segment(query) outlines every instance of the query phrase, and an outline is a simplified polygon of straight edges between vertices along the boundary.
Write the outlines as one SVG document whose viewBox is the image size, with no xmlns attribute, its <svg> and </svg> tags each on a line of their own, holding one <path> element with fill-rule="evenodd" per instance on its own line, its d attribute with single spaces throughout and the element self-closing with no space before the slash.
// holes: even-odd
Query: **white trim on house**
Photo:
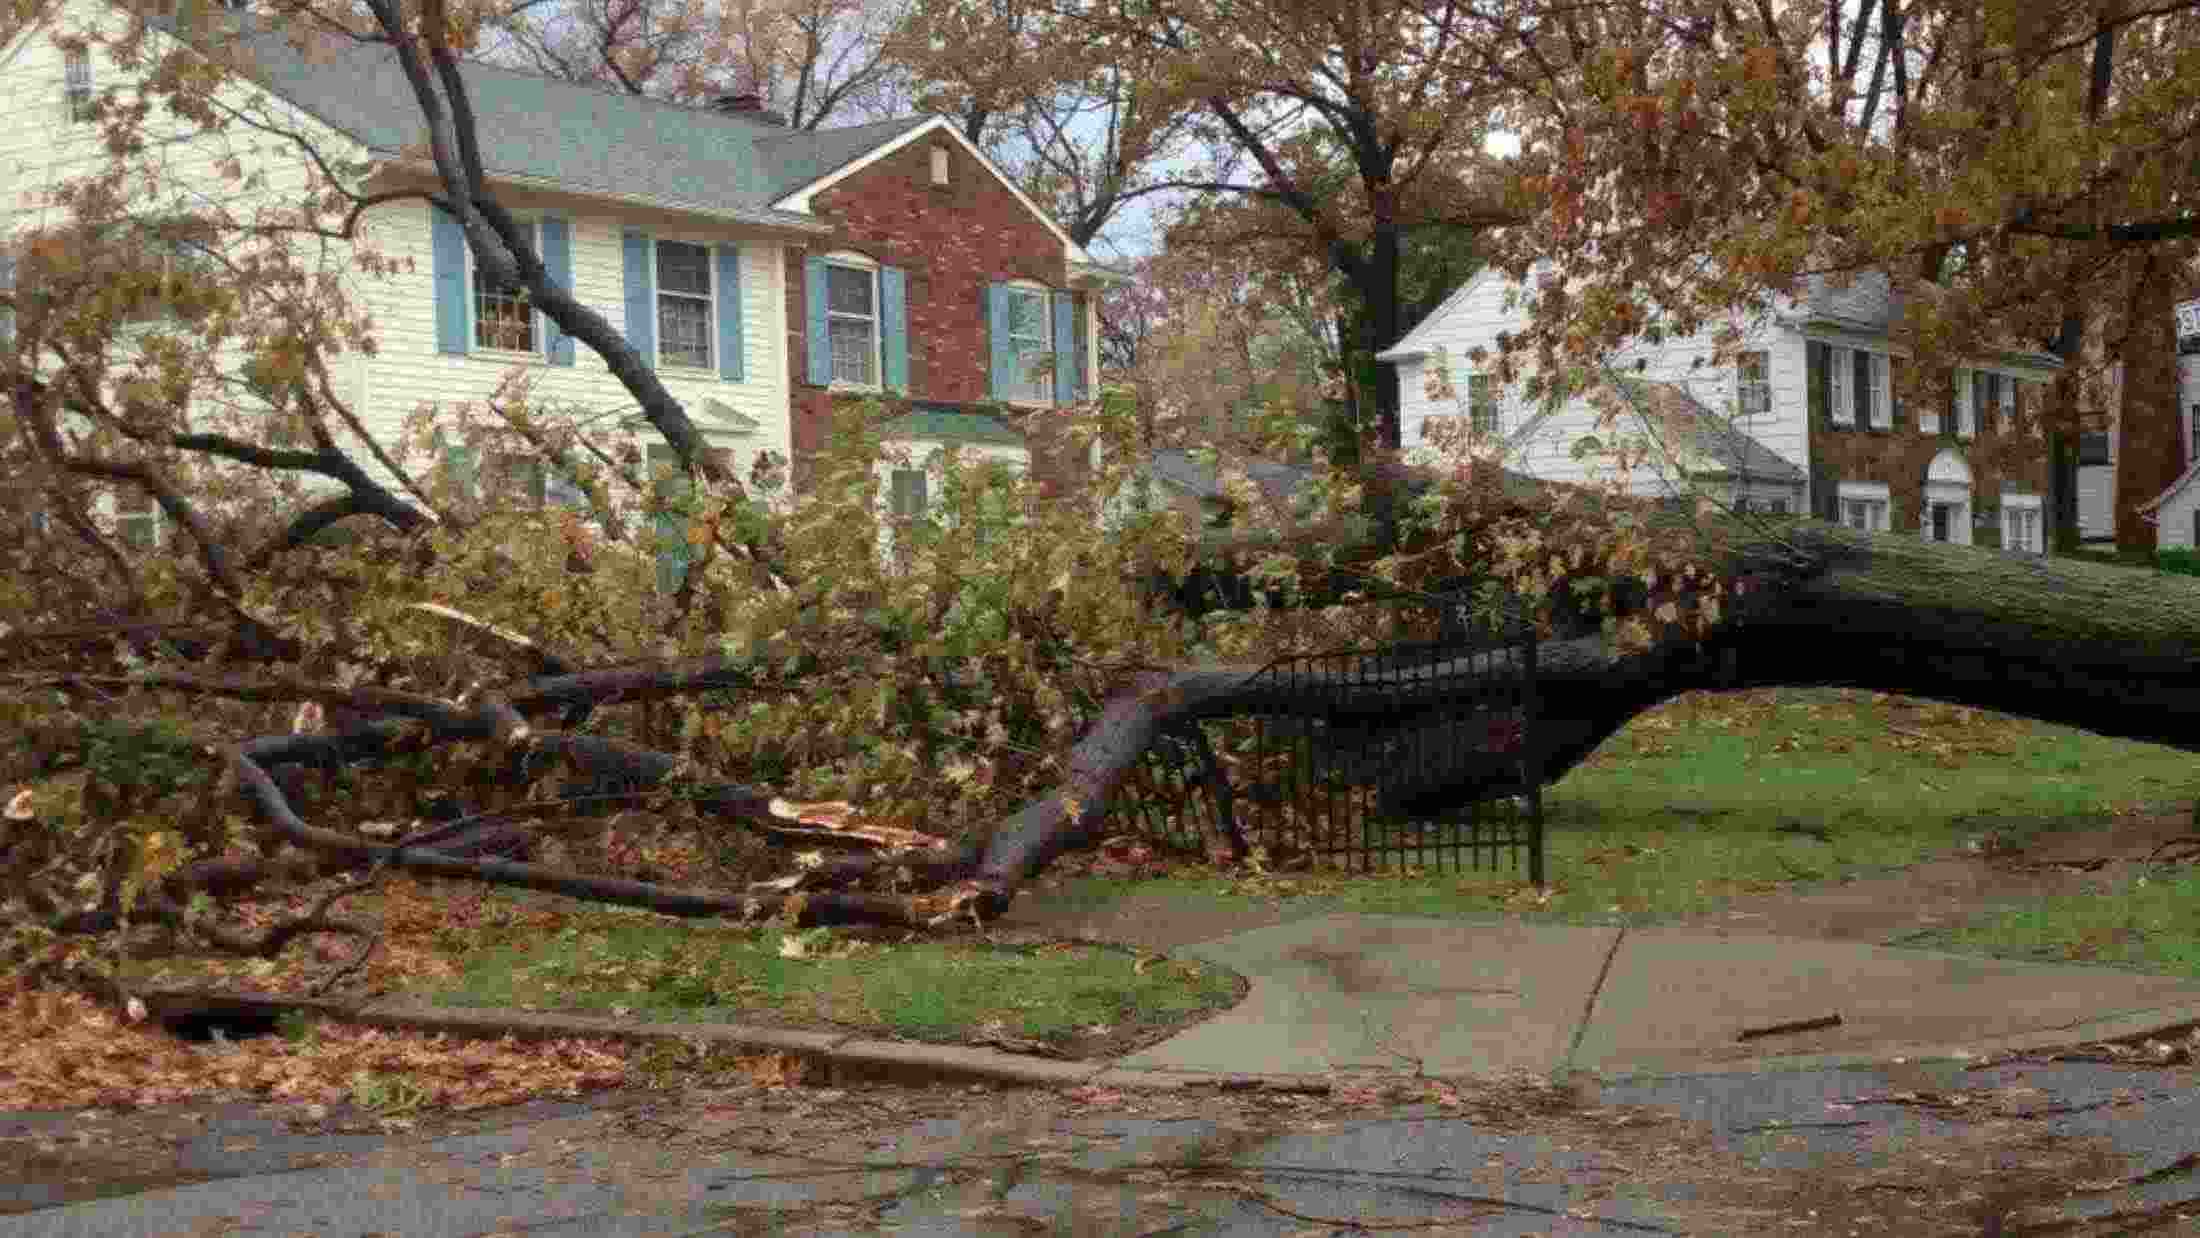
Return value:
<svg viewBox="0 0 2200 1238">
<path fill-rule="evenodd" d="M 934 134 L 945 133 L 986 170 L 1059 239 L 1063 246 L 1066 260 L 1072 263 L 1094 265 L 1092 258 L 1052 217 L 1027 195 L 989 158 L 963 135 L 946 116 L 935 116 L 931 120 L 871 149 L 835 170 L 824 175 L 773 202 L 773 208 L 811 214 L 813 196 L 851 177 L 921 139 Z"/>
<path fill-rule="evenodd" d="M 1459 304 L 1468 298 L 1482 283 L 1498 274 L 1493 268 L 1485 267 L 1463 283 L 1436 308 L 1412 328 L 1393 346 L 1374 355 L 1377 362 L 1401 362 L 1425 359 L 1431 351 L 1427 339 Z"/>
<path fill-rule="evenodd" d="M 1893 519 L 1890 489 L 1885 483 L 1842 481 L 1837 484 L 1837 498 L 1840 505 L 1841 523 L 1851 528 L 1862 527 L 1866 531 L 1883 532 L 1892 529 Z"/>
<path fill-rule="evenodd" d="M 1943 448 L 1929 461 L 1923 485 L 1919 525 L 1920 536 L 1927 540 L 1941 540 L 1934 537 L 1934 514 L 1936 508 L 1946 508 L 1948 512 L 1948 544 L 1972 545 L 1975 476 L 1962 453 L 1952 448 Z"/>
<path fill-rule="evenodd" d="M 871 327 L 871 381 L 864 382 L 831 376 L 828 386 L 832 391 L 866 392 L 882 392 L 884 366 L 882 304 L 878 262 L 857 251 L 836 250 L 818 257 L 826 266 L 826 304 L 824 308 L 829 355 L 833 312 L 831 305 L 831 268 L 837 266 L 846 270 L 860 270 L 868 273 L 870 279 Z"/>
<path fill-rule="evenodd" d="M 2035 554 L 2044 554 L 2044 503 L 2041 495 L 2011 490 L 2005 486 L 2001 496 L 2002 547 L 2006 550 Z"/>
</svg>

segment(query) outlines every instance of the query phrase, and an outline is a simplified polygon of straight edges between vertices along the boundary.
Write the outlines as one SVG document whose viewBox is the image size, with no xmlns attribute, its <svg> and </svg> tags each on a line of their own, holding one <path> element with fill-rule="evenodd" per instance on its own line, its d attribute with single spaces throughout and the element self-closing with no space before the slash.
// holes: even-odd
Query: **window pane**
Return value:
<svg viewBox="0 0 2200 1238">
<path fill-rule="evenodd" d="M 534 315 L 518 284 L 499 281 L 477 269 L 475 276 L 475 345 L 480 348 L 525 351 L 535 351 Z"/>
<path fill-rule="evenodd" d="M 891 507 L 892 513 L 898 517 L 915 517 L 923 514 L 927 500 L 927 478 L 923 470 L 897 469 L 892 472 Z"/>
<path fill-rule="evenodd" d="M 708 247 L 674 241 L 659 241 L 657 247 L 659 287 L 661 291 L 707 297 L 710 292 L 710 256 Z"/>
<path fill-rule="evenodd" d="M 1494 433 L 1498 425 L 1498 403 L 1495 376 L 1486 374 L 1471 374 L 1469 378 L 1469 404 L 1472 433 L 1482 435 Z"/>
<path fill-rule="evenodd" d="M 833 380 L 870 385 L 876 381 L 874 368 L 875 354 L 872 325 L 869 321 L 836 318 L 830 320 L 828 328 L 833 364 Z"/>
<path fill-rule="evenodd" d="M 708 368 L 711 357 L 711 313 L 708 301 L 688 296 L 667 294 L 660 296 L 660 318 L 661 360 L 666 364 Z"/>
<path fill-rule="evenodd" d="M 828 265 L 827 270 L 827 309 L 833 313 L 870 317 L 873 313 L 873 280 L 871 271 Z"/>
<path fill-rule="evenodd" d="M 1010 290 L 1008 312 L 1009 332 L 1012 338 L 1023 339 L 1027 338 L 1044 339 L 1047 335 L 1044 308 L 1044 294 L 1026 290 Z"/>
<path fill-rule="evenodd" d="M 1853 352 L 1853 388 L 1859 424 L 1867 425 L 1878 419 L 1873 404 L 1874 383 L 1872 354 L 1860 350 Z"/>
</svg>

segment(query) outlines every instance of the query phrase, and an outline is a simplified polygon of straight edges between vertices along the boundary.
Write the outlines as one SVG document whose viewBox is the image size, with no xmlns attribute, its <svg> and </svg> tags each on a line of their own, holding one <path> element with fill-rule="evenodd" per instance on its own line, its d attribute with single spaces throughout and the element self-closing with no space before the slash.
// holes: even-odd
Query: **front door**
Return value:
<svg viewBox="0 0 2200 1238">
<path fill-rule="evenodd" d="M 1942 503 L 1931 504 L 1932 540 L 1940 542 L 1952 541 L 1952 520 L 1954 505 Z"/>
</svg>

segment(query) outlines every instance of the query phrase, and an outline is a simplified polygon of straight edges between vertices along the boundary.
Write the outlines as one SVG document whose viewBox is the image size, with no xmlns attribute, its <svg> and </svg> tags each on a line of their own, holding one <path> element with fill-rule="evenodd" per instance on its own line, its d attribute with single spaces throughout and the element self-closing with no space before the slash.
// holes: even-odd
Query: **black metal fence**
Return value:
<svg viewBox="0 0 2200 1238">
<path fill-rule="evenodd" d="M 1257 713 L 1178 728 L 1159 737 L 1117 803 L 1149 837 L 1179 846 L 1239 853 L 1256 844 L 1274 855 L 1303 854 L 1324 865 L 1363 871 L 1405 867 L 1437 871 L 1509 867 L 1544 885 L 1542 777 L 1531 732 L 1537 715 L 1535 643 L 1531 621 L 1517 616 L 1499 633 L 1446 623 L 1445 638 L 1435 642 L 1279 659 L 1259 672 L 1254 684 L 1266 699 L 1292 701 L 1289 712 Z"/>
</svg>

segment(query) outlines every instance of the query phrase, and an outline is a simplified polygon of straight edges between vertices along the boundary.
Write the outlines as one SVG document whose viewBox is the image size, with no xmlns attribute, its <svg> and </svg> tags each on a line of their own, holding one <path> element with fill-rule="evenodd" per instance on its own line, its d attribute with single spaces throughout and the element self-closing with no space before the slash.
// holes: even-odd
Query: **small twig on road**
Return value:
<svg viewBox="0 0 2200 1238">
<path fill-rule="evenodd" d="M 1745 1041 L 1769 1036 L 1825 1029 L 1841 1026 L 1842 1017 L 1836 1013 L 1820 1017 L 1792 1021 L 1755 1028 L 1746 1028 L 1737 1033 L 1737 1041 Z"/>
</svg>

